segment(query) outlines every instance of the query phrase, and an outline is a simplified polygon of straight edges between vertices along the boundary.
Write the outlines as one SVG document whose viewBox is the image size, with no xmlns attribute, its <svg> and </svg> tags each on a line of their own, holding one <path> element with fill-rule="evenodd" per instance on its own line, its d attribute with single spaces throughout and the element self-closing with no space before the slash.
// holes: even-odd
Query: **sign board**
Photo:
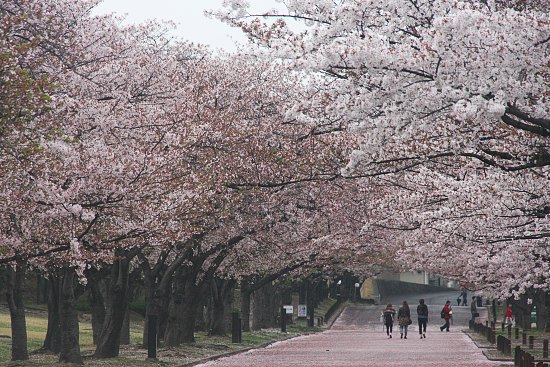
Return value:
<svg viewBox="0 0 550 367">
<path fill-rule="evenodd" d="M 286 314 L 293 314 L 293 306 L 291 305 L 283 305 L 283 307 L 285 310 Z"/>
<path fill-rule="evenodd" d="M 298 317 L 307 317 L 307 306 L 305 305 L 298 305 Z"/>
</svg>

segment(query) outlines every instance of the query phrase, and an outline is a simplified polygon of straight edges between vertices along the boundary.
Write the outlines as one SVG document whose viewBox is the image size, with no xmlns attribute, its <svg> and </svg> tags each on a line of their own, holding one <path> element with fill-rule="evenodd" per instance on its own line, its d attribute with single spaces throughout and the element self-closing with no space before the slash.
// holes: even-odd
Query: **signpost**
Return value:
<svg viewBox="0 0 550 367">
<path fill-rule="evenodd" d="M 298 317 L 307 317 L 307 305 L 298 305 Z"/>
</svg>

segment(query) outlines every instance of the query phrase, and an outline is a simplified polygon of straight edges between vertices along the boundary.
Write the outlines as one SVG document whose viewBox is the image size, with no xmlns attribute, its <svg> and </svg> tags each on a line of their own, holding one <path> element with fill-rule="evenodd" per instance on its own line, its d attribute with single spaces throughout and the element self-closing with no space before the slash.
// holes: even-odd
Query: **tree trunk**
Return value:
<svg viewBox="0 0 550 367">
<path fill-rule="evenodd" d="M 68 363 L 81 364 L 83 363 L 80 351 L 79 340 L 79 331 L 78 314 L 75 307 L 76 301 L 74 290 L 75 271 L 66 267 L 60 280 L 59 293 L 59 309 L 61 336 L 61 344 L 59 361 L 63 363 Z"/>
<path fill-rule="evenodd" d="M 173 283 L 173 287 L 169 304 L 166 328 L 164 335 L 164 346 L 177 346 L 180 344 L 181 336 L 181 318 L 183 314 L 183 306 L 184 308 L 183 300 L 185 288 L 185 275 L 183 269 L 178 269 L 175 274 Z"/>
<path fill-rule="evenodd" d="M 272 283 L 268 283 L 256 291 L 254 292 L 253 303 L 253 312 L 252 330 L 259 330 L 263 328 L 271 328 L 274 323 L 273 289 Z"/>
<path fill-rule="evenodd" d="M 0 267 L 0 303 L 2 303 L 2 300 L 5 294 L 7 295 L 7 288 L 8 278 L 7 271 L 4 265 L 3 265 L 1 266 Z"/>
<path fill-rule="evenodd" d="M 158 336 L 157 336 L 158 340 L 163 339 L 165 330 L 161 329 L 163 324 L 165 328 L 168 313 L 169 303 L 169 290 L 172 284 L 173 273 L 177 267 L 173 267 L 178 264 L 176 263 L 169 267 L 166 271 L 162 271 L 162 268 L 157 266 L 156 268 L 152 270 L 147 267 L 143 270 L 144 280 L 146 310 L 145 321 L 143 333 L 143 347 L 147 349 L 148 345 L 149 315 L 156 316 Z"/>
<path fill-rule="evenodd" d="M 281 288 L 281 301 L 283 305 L 292 305 L 292 290 L 291 286 L 285 286 Z"/>
<path fill-rule="evenodd" d="M 302 305 L 305 304 L 306 304 L 307 290 L 307 285 L 306 281 L 302 281 L 300 282 L 299 291 L 299 298 L 298 303 Z"/>
<path fill-rule="evenodd" d="M 147 348 L 148 346 L 149 315 L 153 315 L 158 316 L 158 310 L 155 303 L 154 294 L 155 294 L 157 285 L 154 279 L 146 273 L 144 273 L 145 292 L 146 312 L 143 331 L 142 340 L 142 344 L 143 348 Z"/>
<path fill-rule="evenodd" d="M 199 302 L 200 294 L 200 287 L 195 284 L 196 276 L 192 275 L 186 278 L 183 271 L 177 271 L 175 279 L 175 291 L 170 305 L 168 322 L 165 337 L 165 346 L 178 346 L 182 343 L 195 343 L 194 335 L 197 306 L 201 303 Z"/>
<path fill-rule="evenodd" d="M 60 281 L 58 276 L 51 275 L 47 282 L 48 298 L 47 302 L 48 314 L 48 324 L 46 336 L 43 345 L 42 350 L 51 352 L 59 355 L 61 348 L 60 311 L 59 305 L 60 297 L 60 289 L 59 291 Z"/>
<path fill-rule="evenodd" d="M 122 345 L 130 345 L 130 313 L 127 305 L 121 330 L 120 343 Z"/>
<path fill-rule="evenodd" d="M 23 298 L 24 283 L 26 270 L 26 265 L 22 262 L 17 262 L 15 270 L 8 268 L 8 284 L 6 296 L 10 313 L 12 336 L 12 346 L 11 350 L 12 356 L 12 361 L 17 361 L 28 360 L 29 358 L 27 347 L 27 337 L 25 312 Z"/>
<path fill-rule="evenodd" d="M 191 298 L 187 298 L 188 294 L 195 293 L 195 297 L 199 297 L 198 293 L 193 291 L 189 292 L 186 291 L 186 299 L 184 301 L 184 311 L 181 320 L 181 338 L 180 343 L 194 343 L 195 341 L 194 335 L 197 311 L 200 304 L 196 299 Z"/>
<path fill-rule="evenodd" d="M 218 335 L 222 336 L 226 335 L 228 317 L 233 299 L 233 292 L 235 284 L 234 280 L 223 280 L 216 278 L 211 281 L 211 291 L 208 324 L 209 335 Z"/>
<path fill-rule="evenodd" d="M 224 301 L 224 316 L 225 330 L 231 331 L 232 319 L 232 313 L 234 309 L 235 291 L 237 284 L 235 280 L 232 280 L 227 284 L 223 299 Z"/>
<path fill-rule="evenodd" d="M 251 293 L 248 288 L 248 284 L 244 280 L 241 284 L 241 288 L 240 292 L 241 296 L 241 311 L 242 327 L 243 331 L 248 332 L 250 331 L 250 319 Z"/>
<path fill-rule="evenodd" d="M 111 358 L 118 357 L 119 353 L 121 332 L 124 319 L 128 307 L 129 297 L 128 290 L 129 266 L 131 257 L 126 257 L 115 261 L 112 268 L 105 319 L 102 330 L 98 340 L 94 356 L 100 358 Z"/>
<path fill-rule="evenodd" d="M 42 276 L 38 271 L 35 272 L 36 280 L 36 304 L 43 304 L 47 303 L 48 298 L 47 289 L 47 279 Z"/>
<path fill-rule="evenodd" d="M 544 331 L 546 326 L 546 317 L 547 319 L 546 312 L 546 292 L 540 289 L 535 290 L 534 304 L 536 307 L 536 326 L 537 330 Z"/>
<path fill-rule="evenodd" d="M 102 293 L 102 289 L 104 280 L 103 279 L 99 279 L 90 283 L 90 298 L 92 320 L 93 340 L 94 345 L 97 345 L 99 337 L 102 331 L 103 326 L 105 319 L 106 310 L 105 309 L 104 298 Z"/>
</svg>

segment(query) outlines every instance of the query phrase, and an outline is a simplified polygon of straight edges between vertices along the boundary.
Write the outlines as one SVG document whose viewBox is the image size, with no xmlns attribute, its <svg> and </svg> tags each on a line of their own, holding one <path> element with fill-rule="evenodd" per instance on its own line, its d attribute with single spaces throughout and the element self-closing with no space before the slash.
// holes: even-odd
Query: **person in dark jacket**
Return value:
<svg viewBox="0 0 550 367">
<path fill-rule="evenodd" d="M 479 314 L 477 311 L 476 298 L 474 295 L 472 298 L 471 306 L 470 304 L 472 317 L 471 319 L 472 323 L 475 323 L 475 318 L 479 316 Z"/>
<path fill-rule="evenodd" d="M 428 308 L 426 304 L 424 303 L 424 299 L 420 299 L 417 308 L 418 321 L 420 338 L 426 338 L 426 329 L 428 318 Z"/>
<path fill-rule="evenodd" d="M 398 321 L 400 328 L 401 338 L 403 338 L 407 339 L 408 326 L 413 322 L 411 320 L 410 309 L 407 302 L 403 300 L 403 305 L 399 308 L 398 313 Z"/>
<path fill-rule="evenodd" d="M 395 311 L 392 306 L 392 304 L 388 304 L 386 308 L 383 312 L 383 316 L 384 324 L 386 328 L 386 332 L 389 338 L 392 338 L 392 332 L 393 324 L 396 312 Z"/>
<path fill-rule="evenodd" d="M 451 303 L 448 299 L 441 312 L 441 317 L 445 320 L 445 324 L 440 327 L 440 329 L 442 332 L 445 328 L 447 332 L 449 332 L 450 320 L 452 316 L 452 310 Z"/>
</svg>

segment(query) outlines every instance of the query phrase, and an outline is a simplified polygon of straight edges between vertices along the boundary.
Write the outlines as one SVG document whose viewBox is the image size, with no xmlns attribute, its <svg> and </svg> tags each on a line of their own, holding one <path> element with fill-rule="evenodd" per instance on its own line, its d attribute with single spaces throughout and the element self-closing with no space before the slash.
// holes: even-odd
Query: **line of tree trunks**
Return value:
<svg viewBox="0 0 550 367">
<path fill-rule="evenodd" d="M 271 283 L 286 274 L 296 269 L 305 265 L 309 260 L 302 260 L 302 261 L 289 265 L 275 273 L 270 274 L 262 277 L 256 276 L 244 277 L 241 281 L 241 286 L 240 290 L 241 298 L 241 315 L 243 327 L 243 331 L 250 331 L 251 327 L 250 317 L 251 311 L 252 295 L 266 284 Z"/>
<path fill-rule="evenodd" d="M 6 297 L 10 313 L 12 337 L 12 360 L 17 361 L 28 360 L 29 356 L 27 346 L 27 340 L 26 321 L 23 296 L 26 271 L 26 264 L 22 261 L 18 261 L 14 269 L 8 268 L 7 276 L 8 276 Z"/>
</svg>

